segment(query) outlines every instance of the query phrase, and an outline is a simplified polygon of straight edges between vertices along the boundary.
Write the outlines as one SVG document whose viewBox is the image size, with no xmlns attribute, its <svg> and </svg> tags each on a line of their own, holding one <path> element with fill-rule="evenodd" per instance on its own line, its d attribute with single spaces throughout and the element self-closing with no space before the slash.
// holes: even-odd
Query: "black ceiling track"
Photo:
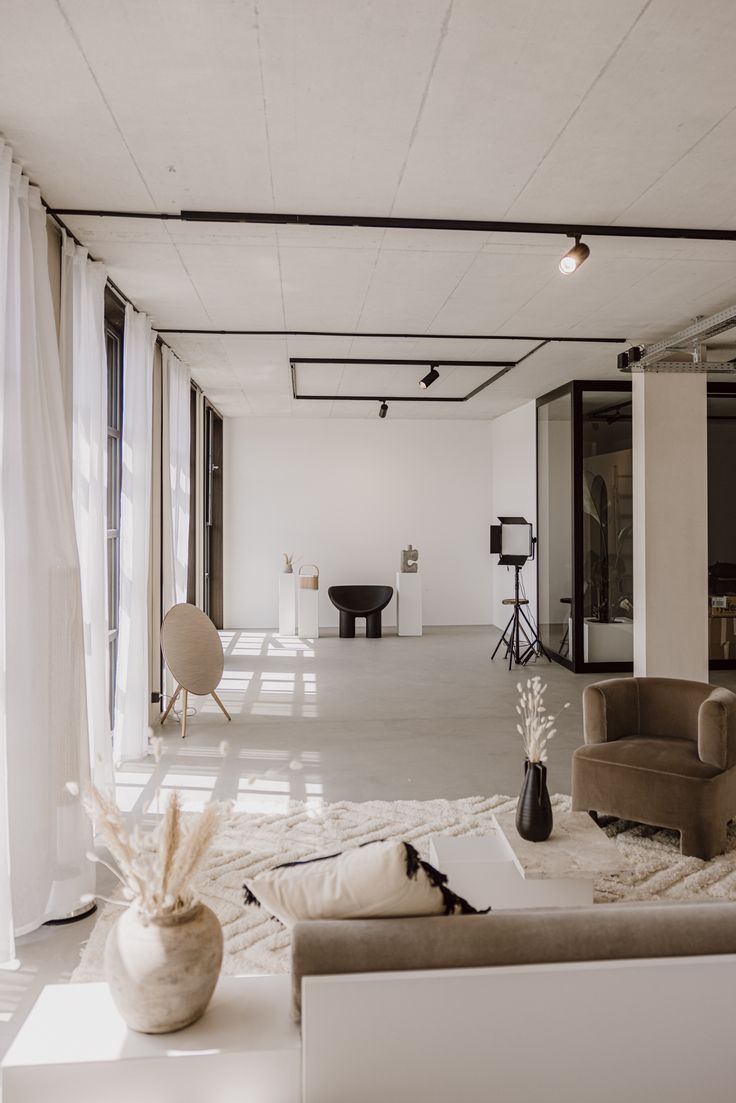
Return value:
<svg viewBox="0 0 736 1103">
<path fill-rule="evenodd" d="M 455 231 L 490 233 L 548 234 L 572 237 L 582 236 L 736 241 L 736 230 L 686 227 L 627 226 L 566 222 L 536 222 L 493 220 L 448 219 L 252 212 L 184 210 L 179 212 L 140 212 L 97 209 L 51 208 L 50 214 L 71 217 L 90 217 L 190 222 L 263 224 L 270 225 L 297 225 L 331 227 Z"/>
<path fill-rule="evenodd" d="M 435 357 L 421 360 L 410 359 L 314 358 L 290 358 L 290 365 L 292 396 L 295 400 L 316 401 L 370 401 L 452 403 L 467 402 L 505 375 L 548 343 L 548 339 L 540 339 L 536 346 L 515 361 L 444 360 Z M 384 395 L 366 395 L 348 396 L 332 394 L 307 395 L 298 393 L 297 378 L 297 366 L 301 364 L 340 364 L 345 366 L 360 365 L 432 366 L 437 368 L 457 366 L 496 367 L 500 369 L 466 394 L 443 397 L 424 394 L 418 394 L 388 397 Z"/>
<path fill-rule="evenodd" d="M 183 335 L 246 336 L 269 336 L 286 337 L 311 336 L 344 338 L 407 339 L 491 341 L 495 340 L 502 341 L 561 343 L 618 344 L 627 343 L 628 337 L 588 337 L 540 336 L 484 334 L 448 334 L 365 332 L 308 330 L 214 329 L 179 329 L 160 327 L 153 327 L 158 334 Z"/>
</svg>

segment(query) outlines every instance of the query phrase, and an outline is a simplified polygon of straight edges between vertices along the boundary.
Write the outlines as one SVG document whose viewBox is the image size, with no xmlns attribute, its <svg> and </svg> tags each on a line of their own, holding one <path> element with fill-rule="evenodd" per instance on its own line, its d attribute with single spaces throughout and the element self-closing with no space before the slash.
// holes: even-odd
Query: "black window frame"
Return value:
<svg viewBox="0 0 736 1103">
<path fill-rule="evenodd" d="M 123 304 L 107 286 L 105 293 L 105 336 L 106 358 L 107 412 L 106 524 L 106 592 L 108 624 L 108 694 L 110 729 L 114 729 L 119 622 L 120 584 L 120 522 L 122 487 L 123 378 L 125 313 Z"/>
</svg>

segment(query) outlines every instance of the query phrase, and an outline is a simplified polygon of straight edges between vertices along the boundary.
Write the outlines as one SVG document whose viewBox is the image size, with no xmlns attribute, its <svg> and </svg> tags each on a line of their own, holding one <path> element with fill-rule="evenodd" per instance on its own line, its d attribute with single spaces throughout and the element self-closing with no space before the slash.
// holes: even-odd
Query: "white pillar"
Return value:
<svg viewBox="0 0 736 1103">
<path fill-rule="evenodd" d="M 633 375 L 633 505 L 634 527 L 634 673 L 638 676 L 659 676 L 708 681 L 708 622 L 707 377 L 703 374 L 683 375 L 660 373 Z"/>
</svg>

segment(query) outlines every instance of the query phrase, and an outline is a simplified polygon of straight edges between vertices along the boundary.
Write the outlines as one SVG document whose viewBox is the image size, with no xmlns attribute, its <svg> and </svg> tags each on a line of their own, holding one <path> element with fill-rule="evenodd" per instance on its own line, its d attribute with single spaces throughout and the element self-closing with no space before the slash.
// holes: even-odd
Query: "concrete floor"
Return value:
<svg viewBox="0 0 736 1103">
<path fill-rule="evenodd" d="M 196 809 L 211 799 L 232 799 L 242 811 L 283 811 L 291 798 L 315 803 L 343 800 L 455 798 L 477 794 L 516 793 L 521 785 L 523 754 L 516 728 L 516 684 L 538 672 L 548 685 L 546 704 L 554 714 L 569 700 L 550 750 L 549 791 L 569 793 L 571 752 L 582 742 L 581 691 L 599 675 L 575 675 L 545 660 L 510 672 L 502 661 L 489 659 L 499 633 L 483 627 L 429 628 L 421 638 L 397 638 L 390 629 L 382 640 L 341 640 L 332 634 L 313 642 L 279 637 L 271 632 L 224 632 L 226 667 L 219 692 L 234 721 L 228 724 L 211 699 L 195 699 L 186 742 L 182 743 L 175 720 L 164 726 L 165 752 L 159 763 L 150 758 L 125 765 L 117 774 L 118 802 L 133 815 L 156 811 L 154 792 L 178 789 L 187 808 Z M 44 928 L 18 941 L 19 971 L 0 971 L 0 1054 L 5 1050 L 44 984 L 66 981 L 77 964 L 80 948 L 94 923 L 92 918 L 67 927 Z M 713 681 L 736 689 L 736 672 L 714 672 Z M 229 744 L 224 754 L 219 750 L 222 739 Z"/>
</svg>

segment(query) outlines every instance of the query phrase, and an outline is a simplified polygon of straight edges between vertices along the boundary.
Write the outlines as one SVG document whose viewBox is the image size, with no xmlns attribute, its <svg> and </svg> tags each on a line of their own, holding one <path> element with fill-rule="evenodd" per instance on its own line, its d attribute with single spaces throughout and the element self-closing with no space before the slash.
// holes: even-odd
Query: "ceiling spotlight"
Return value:
<svg viewBox="0 0 736 1103">
<path fill-rule="evenodd" d="M 388 405 L 386 401 L 383 401 L 379 409 L 379 417 L 383 419 L 387 416 L 388 410 Z"/>
<path fill-rule="evenodd" d="M 580 241 L 580 235 L 575 235 L 575 245 L 559 260 L 559 271 L 563 274 L 573 274 L 579 267 L 588 257 L 590 253 L 589 247 Z"/>
<path fill-rule="evenodd" d="M 420 388 L 425 389 L 427 388 L 438 379 L 440 374 L 437 369 L 437 365 L 432 365 L 430 371 L 421 379 L 419 384 Z"/>
</svg>

